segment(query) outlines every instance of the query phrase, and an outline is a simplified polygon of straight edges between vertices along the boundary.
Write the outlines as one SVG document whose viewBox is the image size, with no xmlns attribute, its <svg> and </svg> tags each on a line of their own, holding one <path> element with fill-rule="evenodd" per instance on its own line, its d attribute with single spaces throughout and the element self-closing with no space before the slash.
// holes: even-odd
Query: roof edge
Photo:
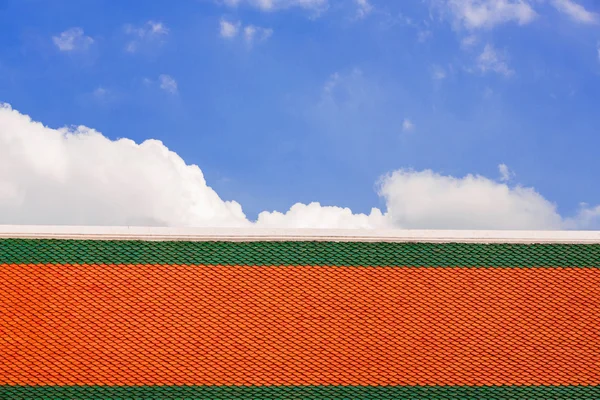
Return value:
<svg viewBox="0 0 600 400">
<path fill-rule="evenodd" d="M 26 225 L 0 225 L 0 238 L 48 239 L 111 240 L 176 241 L 335 241 L 358 242 L 423 242 L 442 243 L 453 242 L 476 243 L 565 243 L 569 244 L 584 243 L 600 243 L 600 231 L 520 231 L 498 230 L 424 230 L 402 229 L 344 229 L 281 229 L 259 228 L 195 228 L 104 226 L 48 226 Z"/>
</svg>

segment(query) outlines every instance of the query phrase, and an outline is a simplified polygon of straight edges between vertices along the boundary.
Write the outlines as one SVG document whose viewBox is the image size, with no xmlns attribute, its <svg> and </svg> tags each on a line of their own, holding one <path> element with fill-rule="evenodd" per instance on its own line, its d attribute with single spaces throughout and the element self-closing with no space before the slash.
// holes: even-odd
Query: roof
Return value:
<svg viewBox="0 0 600 400">
<path fill-rule="evenodd" d="M 600 398 L 600 232 L 351 231 L 227 230 L 144 228 L 0 227 L 0 398 L 202 398 L 225 399 L 266 398 L 441 398 L 566 398 Z"/>
</svg>

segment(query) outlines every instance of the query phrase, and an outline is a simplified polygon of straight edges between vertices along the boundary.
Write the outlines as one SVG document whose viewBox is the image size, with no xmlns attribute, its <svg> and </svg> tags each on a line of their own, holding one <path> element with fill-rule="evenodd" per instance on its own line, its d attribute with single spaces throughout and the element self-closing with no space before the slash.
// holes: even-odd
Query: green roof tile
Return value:
<svg viewBox="0 0 600 400">
<path fill-rule="evenodd" d="M 600 244 L 501 244 L 443 243 L 329 242 L 307 241 L 286 242 L 266 241 L 246 242 L 132 241 L 41 239 L 0 239 L 0 263 L 43 264 L 51 263 L 60 264 L 181 264 L 273 266 L 288 265 L 356 266 L 464 267 L 580 267 L 595 268 L 600 267 Z"/>
</svg>

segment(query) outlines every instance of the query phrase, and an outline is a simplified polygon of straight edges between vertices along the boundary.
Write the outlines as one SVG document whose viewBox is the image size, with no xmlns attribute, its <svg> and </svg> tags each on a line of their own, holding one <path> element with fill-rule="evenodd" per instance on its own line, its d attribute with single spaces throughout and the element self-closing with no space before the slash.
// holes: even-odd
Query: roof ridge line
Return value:
<svg viewBox="0 0 600 400">
<path fill-rule="evenodd" d="M 452 242 L 471 243 L 563 243 L 567 244 L 588 243 L 600 243 L 600 231 L 531 231 L 499 230 L 426 230 L 404 229 L 293 229 L 253 228 L 188 228 L 113 226 L 51 226 L 29 225 L 0 225 L 0 238 L 106 240 L 178 241 L 334 241 L 357 242 L 421 242 L 444 243 Z"/>
</svg>

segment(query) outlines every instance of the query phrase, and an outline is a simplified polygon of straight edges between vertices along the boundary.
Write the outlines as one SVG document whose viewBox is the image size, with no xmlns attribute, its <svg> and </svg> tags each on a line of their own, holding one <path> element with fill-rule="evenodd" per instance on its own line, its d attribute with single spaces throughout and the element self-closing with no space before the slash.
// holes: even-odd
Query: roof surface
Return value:
<svg viewBox="0 0 600 400">
<path fill-rule="evenodd" d="M 499 399 L 535 398 L 600 399 L 600 233 L 596 232 L 469 232 L 387 231 L 345 232 L 190 230 L 127 228 L 76 228 L 4 227 L 0 229 L 0 398 L 191 398 L 234 399 L 267 398 L 298 399 L 494 398 Z"/>
</svg>

